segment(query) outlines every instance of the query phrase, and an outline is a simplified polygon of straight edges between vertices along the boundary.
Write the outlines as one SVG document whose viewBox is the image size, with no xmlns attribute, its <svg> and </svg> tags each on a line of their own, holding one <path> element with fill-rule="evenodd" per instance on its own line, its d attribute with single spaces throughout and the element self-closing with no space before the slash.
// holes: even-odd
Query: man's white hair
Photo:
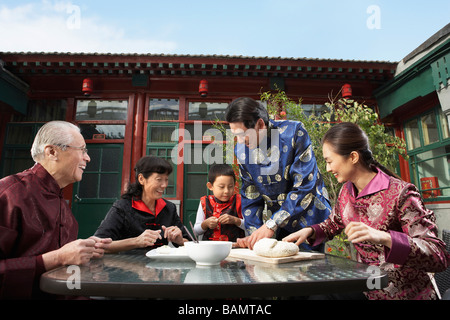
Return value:
<svg viewBox="0 0 450 320">
<path fill-rule="evenodd" d="M 42 159 L 44 152 L 45 147 L 49 145 L 69 145 L 73 140 L 73 129 L 80 133 L 80 128 L 74 124 L 64 121 L 51 121 L 42 126 L 39 130 L 34 140 L 31 150 L 31 155 L 34 161 L 37 162 Z"/>
</svg>

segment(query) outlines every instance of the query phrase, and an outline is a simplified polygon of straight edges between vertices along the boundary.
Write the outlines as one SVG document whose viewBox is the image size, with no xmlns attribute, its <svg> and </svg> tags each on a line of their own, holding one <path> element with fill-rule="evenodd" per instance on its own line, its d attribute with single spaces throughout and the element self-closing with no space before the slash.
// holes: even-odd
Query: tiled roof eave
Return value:
<svg viewBox="0 0 450 320">
<path fill-rule="evenodd" d="M 4 53 L 0 52 L 0 59 L 4 60 L 8 69 L 12 72 L 18 74 L 36 74 L 97 75 L 128 75 L 141 74 L 163 76 L 238 76 L 249 77 L 253 76 L 270 77 L 337 78 L 379 80 L 386 80 L 391 78 L 395 71 L 396 63 L 375 61 L 338 60 L 326 59 L 291 58 L 271 57 L 254 57 L 211 55 L 180 55 L 144 54 L 57 53 L 20 52 L 16 53 L 8 52 Z"/>
</svg>

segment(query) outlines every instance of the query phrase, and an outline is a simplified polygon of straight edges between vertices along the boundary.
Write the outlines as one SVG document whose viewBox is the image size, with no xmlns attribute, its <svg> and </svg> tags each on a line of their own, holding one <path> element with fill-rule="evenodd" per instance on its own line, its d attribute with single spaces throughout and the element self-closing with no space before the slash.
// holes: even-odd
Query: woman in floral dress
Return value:
<svg viewBox="0 0 450 320">
<path fill-rule="evenodd" d="M 321 223 L 303 229 L 282 239 L 299 244 L 306 241 L 313 246 L 331 239 L 343 230 L 356 248 L 358 261 L 371 265 L 377 265 L 389 274 L 389 285 L 383 289 L 364 292 L 365 297 L 369 299 L 438 299 L 439 295 L 432 282 L 432 273 L 444 271 L 450 262 L 450 258 L 445 249 L 445 243 L 437 237 L 438 232 L 434 213 L 425 207 L 418 189 L 412 184 L 402 180 L 375 160 L 370 150 L 367 136 L 358 125 L 349 122 L 336 124 L 326 133 L 322 140 L 323 154 L 327 164 L 327 171 L 333 173 L 338 182 L 345 182 L 340 192 L 334 208 L 328 219 Z"/>
</svg>

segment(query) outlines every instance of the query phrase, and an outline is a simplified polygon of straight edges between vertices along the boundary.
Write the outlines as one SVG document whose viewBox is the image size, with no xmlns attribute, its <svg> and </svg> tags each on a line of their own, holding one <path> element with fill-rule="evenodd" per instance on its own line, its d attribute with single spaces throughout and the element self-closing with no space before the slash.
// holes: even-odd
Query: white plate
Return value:
<svg viewBox="0 0 450 320">
<path fill-rule="evenodd" d="M 171 249 L 169 253 L 161 253 L 157 252 L 157 249 L 151 250 L 146 253 L 146 256 L 151 259 L 155 259 L 171 261 L 174 260 L 174 261 L 179 260 L 191 260 L 187 254 L 184 250 L 178 250 L 174 248 Z"/>
</svg>

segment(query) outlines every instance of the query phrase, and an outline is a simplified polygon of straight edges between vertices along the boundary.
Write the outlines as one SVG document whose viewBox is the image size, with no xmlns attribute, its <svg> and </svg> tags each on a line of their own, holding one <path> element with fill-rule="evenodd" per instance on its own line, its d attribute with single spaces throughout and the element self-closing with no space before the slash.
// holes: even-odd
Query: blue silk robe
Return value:
<svg viewBox="0 0 450 320">
<path fill-rule="evenodd" d="M 255 149 L 251 149 L 243 144 L 237 144 L 235 150 L 239 165 L 242 184 L 241 188 L 242 204 L 242 211 L 245 221 L 245 225 L 249 235 L 269 219 L 273 219 L 278 227 L 277 233 L 285 235 L 324 221 L 329 215 L 331 211 L 327 191 L 317 165 L 310 138 L 301 122 L 291 121 L 270 121 L 270 128 L 267 132 L 267 137 Z M 308 245 L 304 244 L 305 248 L 312 249 Z"/>
</svg>

